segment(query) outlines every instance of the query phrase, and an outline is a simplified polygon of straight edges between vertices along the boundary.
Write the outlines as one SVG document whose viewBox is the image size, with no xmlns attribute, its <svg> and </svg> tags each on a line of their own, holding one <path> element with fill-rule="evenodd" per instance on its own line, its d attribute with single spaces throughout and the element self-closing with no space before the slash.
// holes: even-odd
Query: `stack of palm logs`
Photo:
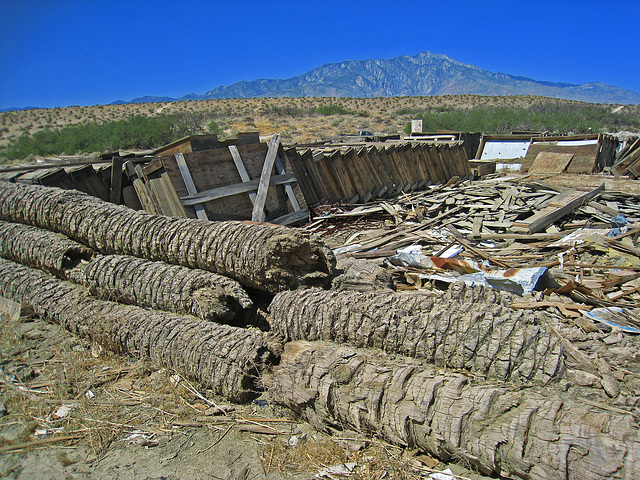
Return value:
<svg viewBox="0 0 640 480">
<path fill-rule="evenodd" d="M 596 402 L 604 395 L 617 396 L 620 388 L 601 359 L 593 360 L 574 350 L 554 329 L 552 321 L 539 313 L 511 309 L 512 296 L 486 288 L 453 284 L 445 294 L 394 292 L 391 288 L 365 292 L 340 291 L 333 254 L 318 238 L 302 231 L 260 224 L 224 223 L 151 215 L 110 204 L 74 191 L 0 183 L 0 276 L 0 294 L 22 304 L 24 308 L 121 354 L 139 354 L 160 365 L 172 368 L 233 401 L 246 401 L 265 387 L 270 401 L 286 406 L 316 426 L 326 430 L 349 428 L 446 459 L 456 457 L 485 473 L 525 479 L 539 478 L 570 479 L 578 473 L 588 479 L 640 477 L 640 433 L 634 412 Z M 241 316 L 258 297 L 269 300 L 269 333 L 247 328 Z"/>
<path fill-rule="evenodd" d="M 272 401 L 292 409 L 321 430 L 351 429 L 432 454 L 446 461 L 455 457 L 485 473 L 525 479 L 569 479 L 578 474 L 587 479 L 619 478 L 630 479 L 640 477 L 640 436 L 637 417 L 631 412 L 594 401 L 604 391 L 614 398 L 619 392 L 610 371 L 573 350 L 542 315 L 517 313 L 509 307 L 509 295 L 481 287 L 470 287 L 457 282 L 446 293 L 437 295 L 382 292 L 325 291 L 320 288 L 277 293 L 271 304 L 271 327 L 286 343 L 279 365 L 264 377 Z"/>
<path fill-rule="evenodd" d="M 228 325 L 239 322 L 243 312 L 253 304 L 246 289 L 271 293 L 304 285 L 324 286 L 331 278 L 336 264 L 331 251 L 313 235 L 281 227 L 233 222 L 217 223 L 188 219 L 157 216 L 115 205 L 77 191 L 0 182 L 0 257 L 0 291 L 3 296 L 23 304 L 25 308 L 120 353 L 138 353 L 161 365 L 176 369 L 232 400 L 245 401 L 256 392 L 259 374 L 273 358 L 263 334 L 257 330 Z"/>
</svg>

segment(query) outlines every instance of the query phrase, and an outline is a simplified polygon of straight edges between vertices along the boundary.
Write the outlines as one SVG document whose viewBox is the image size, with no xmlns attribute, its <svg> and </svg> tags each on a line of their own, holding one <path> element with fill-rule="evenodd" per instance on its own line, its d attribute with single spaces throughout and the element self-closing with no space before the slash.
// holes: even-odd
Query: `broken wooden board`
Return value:
<svg viewBox="0 0 640 480">
<path fill-rule="evenodd" d="M 597 143 L 569 145 L 558 145 L 559 142 L 537 142 L 530 146 L 526 156 L 522 161 L 522 166 L 521 171 L 525 173 L 529 173 L 529 169 L 537 157 L 539 153 L 543 152 L 573 154 L 574 157 L 571 162 L 567 167 L 567 173 L 585 173 L 590 174 L 596 172 L 596 163 L 599 147 Z M 585 140 L 585 143 L 589 141 Z"/>
<path fill-rule="evenodd" d="M 525 231 L 531 233 L 536 233 L 543 230 L 552 223 L 570 213 L 604 190 L 604 183 L 600 187 L 586 192 L 578 190 L 569 190 L 558 195 L 548 201 L 544 207 L 532 216 L 524 220 L 518 221 L 513 224 L 512 229 L 515 232 Z"/>
<path fill-rule="evenodd" d="M 280 144 L 280 138 L 279 134 L 274 134 L 274 135 L 269 143 L 268 149 L 263 166 L 260 178 L 257 192 L 253 207 L 251 220 L 257 222 L 262 222 L 265 220 L 266 216 L 264 209 L 271 176 L 277 154 Z"/>
<path fill-rule="evenodd" d="M 572 153 L 558 153 L 546 151 L 541 151 L 536 157 L 533 163 L 529 169 L 529 174 L 560 174 L 564 172 L 574 156 Z"/>
</svg>

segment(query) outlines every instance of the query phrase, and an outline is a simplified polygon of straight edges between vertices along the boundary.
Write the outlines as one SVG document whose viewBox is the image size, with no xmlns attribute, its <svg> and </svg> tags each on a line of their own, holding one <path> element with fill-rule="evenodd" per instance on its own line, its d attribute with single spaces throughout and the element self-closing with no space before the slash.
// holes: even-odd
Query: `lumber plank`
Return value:
<svg viewBox="0 0 640 480">
<path fill-rule="evenodd" d="M 242 160 L 241 156 L 236 145 L 229 145 L 228 148 L 232 156 L 234 163 L 243 182 L 250 182 L 251 179 Z M 256 194 L 253 192 L 249 192 L 249 197 L 253 205 L 255 205 Z"/>
<path fill-rule="evenodd" d="M 571 153 L 560 153 L 545 151 L 541 151 L 535 158 L 528 172 L 530 174 L 559 174 L 563 173 L 573 158 L 575 156 Z"/>
<path fill-rule="evenodd" d="M 585 192 L 577 190 L 571 190 L 562 193 L 551 199 L 546 206 L 532 216 L 522 221 L 515 222 L 512 228 L 516 231 L 520 230 L 524 230 L 530 233 L 536 233 L 544 229 L 552 223 L 570 213 L 596 196 L 604 189 L 604 182 L 601 186 L 589 191 Z"/>
<path fill-rule="evenodd" d="M 294 192 L 292 185 L 289 182 L 284 184 L 285 191 L 294 211 L 297 212 L 301 211 L 300 206 Z M 284 166 L 279 156 L 276 156 L 275 161 L 276 172 L 280 175 L 286 174 Z"/>
<path fill-rule="evenodd" d="M 174 155 L 180 172 L 188 192 L 191 195 L 198 193 L 192 178 L 191 174 L 184 158 L 183 153 L 175 153 Z M 193 206 L 197 217 L 202 220 L 208 220 L 208 217 L 202 205 L 198 204 Z"/>
<path fill-rule="evenodd" d="M 111 183 L 109 200 L 111 203 L 120 204 L 122 199 L 122 184 L 123 162 L 122 157 L 118 156 L 114 156 L 112 159 L 112 163 L 110 185 Z"/>
<path fill-rule="evenodd" d="M 278 150 L 280 143 L 280 136 L 276 133 L 270 140 L 261 175 L 252 214 L 252 221 L 259 222 L 263 222 L 265 219 L 265 215 L 264 208 L 268 191 L 269 183 Z"/>
<path fill-rule="evenodd" d="M 188 206 L 201 204 L 213 200 L 243 193 L 251 192 L 252 193 L 256 192 L 259 186 L 259 178 L 251 181 L 218 187 L 201 192 L 194 195 L 185 196 L 180 199 L 183 205 Z M 290 174 L 272 176 L 269 180 L 269 186 L 282 185 L 288 185 L 296 181 L 295 175 Z"/>
</svg>

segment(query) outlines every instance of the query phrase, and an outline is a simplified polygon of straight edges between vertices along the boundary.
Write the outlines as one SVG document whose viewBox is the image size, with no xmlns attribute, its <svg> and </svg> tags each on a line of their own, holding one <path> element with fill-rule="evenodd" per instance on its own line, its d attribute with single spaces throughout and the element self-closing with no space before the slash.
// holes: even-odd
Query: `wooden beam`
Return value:
<svg viewBox="0 0 640 480">
<path fill-rule="evenodd" d="M 604 188 L 604 183 L 601 186 L 593 190 L 585 192 L 576 190 L 570 190 L 562 193 L 552 198 L 547 202 L 546 206 L 532 216 L 522 221 L 514 222 L 513 227 L 514 231 L 524 230 L 530 233 L 535 233 L 543 230 L 553 222 L 567 215 L 587 202 L 599 194 Z"/>
<path fill-rule="evenodd" d="M 144 173 L 139 163 L 134 165 L 134 170 L 138 178 L 133 183 L 140 200 L 146 210 L 149 208 L 153 210 L 153 213 L 161 215 L 162 211 L 159 203 L 150 185 L 148 178 Z"/>
<path fill-rule="evenodd" d="M 285 186 L 285 190 L 293 209 L 295 213 L 301 210 L 293 189 L 291 184 L 287 183 Z M 283 165 L 278 155 L 275 159 L 275 164 L 276 170 L 279 175 L 283 175 L 286 173 Z"/>
<path fill-rule="evenodd" d="M 263 166 L 253 210 L 252 215 L 252 221 L 259 222 L 264 222 L 265 218 L 264 206 L 265 206 L 271 176 L 274 164 L 280 143 L 280 136 L 276 132 L 270 142 Z"/>
<path fill-rule="evenodd" d="M 228 148 L 231 154 L 236 167 L 241 178 L 243 182 L 250 182 L 251 179 L 242 160 L 240 153 L 235 145 L 229 145 Z M 253 205 L 255 205 L 256 194 L 253 192 L 249 192 L 249 197 Z"/>
<path fill-rule="evenodd" d="M 121 204 L 122 194 L 122 181 L 123 165 L 123 161 L 122 157 L 118 156 L 112 157 L 112 162 L 110 184 L 110 194 L 109 199 L 111 203 L 117 204 Z"/>
<path fill-rule="evenodd" d="M 289 225 L 295 223 L 304 221 L 308 221 L 309 216 L 309 212 L 306 208 L 305 210 L 300 210 L 286 214 L 282 216 L 270 221 L 270 223 L 281 225 Z"/>
<path fill-rule="evenodd" d="M 191 174 L 184 158 L 183 153 L 175 153 L 174 155 L 182 177 L 185 184 L 187 190 L 190 195 L 194 195 L 198 193 L 192 178 Z M 209 220 L 203 206 L 200 204 L 198 204 L 193 206 L 197 217 L 202 220 Z"/>
<path fill-rule="evenodd" d="M 256 192 L 259 185 L 259 179 L 246 182 L 218 187 L 201 192 L 196 194 L 183 197 L 181 199 L 182 204 L 186 206 L 193 205 L 197 205 L 209 201 L 234 195 L 251 192 Z M 296 181 L 295 176 L 290 173 L 285 175 L 278 175 L 271 177 L 269 184 L 271 186 L 279 185 L 283 184 L 287 185 Z"/>
</svg>

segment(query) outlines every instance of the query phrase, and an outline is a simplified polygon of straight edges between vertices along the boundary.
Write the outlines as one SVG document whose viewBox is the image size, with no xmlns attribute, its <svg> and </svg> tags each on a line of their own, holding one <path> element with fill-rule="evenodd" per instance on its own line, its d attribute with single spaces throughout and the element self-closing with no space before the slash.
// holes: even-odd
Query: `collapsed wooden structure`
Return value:
<svg viewBox="0 0 640 480">
<path fill-rule="evenodd" d="M 571 155 L 559 172 L 590 174 L 600 172 L 606 167 L 611 167 L 615 161 L 616 151 L 619 143 L 616 137 L 605 134 L 594 134 L 563 136 L 549 136 L 527 135 L 484 135 L 477 150 L 475 159 L 501 161 L 522 161 L 521 171 L 526 174 L 540 153 L 547 153 Z"/>
<path fill-rule="evenodd" d="M 631 138 L 626 147 L 621 150 L 617 158 L 617 161 L 613 168 L 614 172 L 620 175 L 629 175 L 630 177 L 635 179 L 640 178 L 640 138 Z"/>
<path fill-rule="evenodd" d="M 445 183 L 454 177 L 465 179 L 472 175 L 462 143 L 405 142 L 397 144 L 374 144 L 358 147 L 342 147 L 330 146 L 298 149 L 295 154 L 290 155 L 289 160 L 308 205 L 343 202 L 350 203 L 365 203 L 373 199 L 392 196 L 401 192 L 410 193 L 427 185 Z"/>
</svg>

